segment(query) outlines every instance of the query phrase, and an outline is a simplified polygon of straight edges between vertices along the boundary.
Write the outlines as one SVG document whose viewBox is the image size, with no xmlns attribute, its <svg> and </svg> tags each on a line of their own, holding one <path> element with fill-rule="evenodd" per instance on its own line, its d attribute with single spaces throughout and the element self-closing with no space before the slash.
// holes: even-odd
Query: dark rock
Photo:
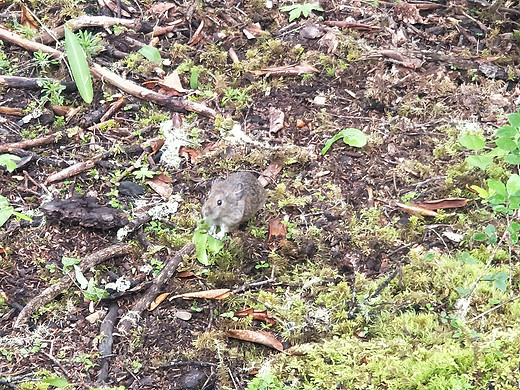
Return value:
<svg viewBox="0 0 520 390">
<path fill-rule="evenodd" d="M 202 372 L 196 369 L 192 369 L 192 370 L 182 376 L 180 380 L 180 383 L 183 389 L 194 389 L 201 385 L 202 380 L 205 378 L 205 374 Z"/>
</svg>

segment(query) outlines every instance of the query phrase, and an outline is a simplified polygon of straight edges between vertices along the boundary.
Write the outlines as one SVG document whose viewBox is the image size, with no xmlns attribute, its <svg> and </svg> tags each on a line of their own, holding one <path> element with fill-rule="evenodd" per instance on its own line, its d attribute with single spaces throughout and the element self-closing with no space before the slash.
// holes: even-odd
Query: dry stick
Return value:
<svg viewBox="0 0 520 390">
<path fill-rule="evenodd" d="M 103 16 L 91 16 L 85 15 L 78 18 L 67 21 L 66 25 L 73 32 L 84 27 L 99 27 L 108 28 L 114 25 L 120 25 L 133 30 L 137 32 L 141 30 L 142 26 L 142 22 L 140 20 L 132 19 L 125 19 Z M 46 33 L 34 37 L 34 40 L 45 44 L 49 44 L 55 40 L 50 34 Z M 64 24 L 52 31 L 58 40 L 59 39 L 64 37 Z"/>
<path fill-rule="evenodd" d="M 68 274 L 64 275 L 60 281 L 50 286 L 31 300 L 22 310 L 16 320 L 13 327 L 16 328 L 20 328 L 27 323 L 31 315 L 40 307 L 50 302 L 58 295 L 69 288 L 72 284 L 75 276 L 74 271 L 70 271 Z M 128 244 L 116 244 L 98 251 L 88 256 L 78 265 L 82 272 L 83 272 L 111 258 L 128 254 L 132 252 L 132 245 Z"/>
<path fill-rule="evenodd" d="M 137 323 L 142 312 L 148 308 L 150 304 L 156 297 L 162 288 L 173 275 L 184 256 L 189 256 L 194 252 L 195 248 L 194 244 L 190 242 L 182 248 L 172 257 L 168 260 L 164 267 L 153 281 L 153 283 L 146 293 L 133 305 L 132 310 L 127 313 L 120 321 L 117 328 L 121 334 L 128 334 L 129 330 Z"/>
<path fill-rule="evenodd" d="M 216 115 L 216 111 L 202 104 L 160 94 L 151 90 L 138 85 L 121 77 L 97 64 L 94 63 L 90 68 L 91 73 L 95 76 L 105 81 L 134 96 L 157 104 L 178 112 L 194 112 L 213 119 Z"/>
<path fill-rule="evenodd" d="M 13 88 L 32 89 L 41 90 L 43 82 L 50 81 L 56 84 L 59 84 L 66 87 L 66 91 L 76 91 L 77 89 L 75 83 L 71 82 L 62 81 L 55 79 L 35 78 L 31 78 L 16 76 L 0 76 L 0 86 L 8 88 Z"/>
<path fill-rule="evenodd" d="M 36 52 L 40 50 L 43 52 L 48 54 L 55 58 L 60 59 L 64 54 L 60 51 L 45 45 L 23 38 L 18 35 L 3 28 L 0 28 L 0 39 L 15 44 L 28 50 L 32 52 Z"/>
<path fill-rule="evenodd" d="M 13 143 L 7 144 L 0 144 L 0 153 L 10 152 L 16 149 L 24 149 L 34 147 L 51 144 L 59 139 L 59 135 L 55 134 L 39 138 L 31 139 Z"/>
<path fill-rule="evenodd" d="M 114 302 L 110 304 L 108 313 L 105 317 L 100 326 L 100 332 L 101 340 L 98 349 L 101 355 L 101 359 L 100 368 L 97 379 L 97 383 L 105 382 L 108 377 L 109 369 L 109 358 L 112 354 L 113 338 L 113 331 L 118 312 L 119 306 Z"/>
<path fill-rule="evenodd" d="M 202 104 L 160 94 L 146 88 L 140 86 L 121 77 L 97 64 L 93 63 L 90 67 L 91 74 L 105 81 L 136 97 L 152 102 L 178 112 L 194 112 L 213 119 L 216 115 L 216 111 Z M 50 54 L 52 57 L 59 58 L 65 55 L 62 52 L 44 45 L 22 38 L 16 34 L 2 28 L 0 28 L 0 39 L 13 43 L 26 49 L 32 51 L 40 51 Z"/>
</svg>

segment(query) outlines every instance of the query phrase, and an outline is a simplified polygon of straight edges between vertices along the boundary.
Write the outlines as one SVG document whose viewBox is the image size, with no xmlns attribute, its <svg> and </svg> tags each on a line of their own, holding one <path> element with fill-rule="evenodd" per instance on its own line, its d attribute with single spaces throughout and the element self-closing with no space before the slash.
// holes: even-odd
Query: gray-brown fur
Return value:
<svg viewBox="0 0 520 390">
<path fill-rule="evenodd" d="M 210 192 L 202 208 L 202 214 L 204 219 L 210 226 L 210 234 L 215 237 L 220 239 L 228 232 L 236 228 L 239 224 L 248 220 L 261 209 L 265 202 L 266 198 L 266 192 L 254 174 L 249 172 L 237 172 L 230 175 L 224 180 L 218 179 L 213 182 Z M 216 234 L 217 227 L 220 227 L 220 232 Z"/>
</svg>

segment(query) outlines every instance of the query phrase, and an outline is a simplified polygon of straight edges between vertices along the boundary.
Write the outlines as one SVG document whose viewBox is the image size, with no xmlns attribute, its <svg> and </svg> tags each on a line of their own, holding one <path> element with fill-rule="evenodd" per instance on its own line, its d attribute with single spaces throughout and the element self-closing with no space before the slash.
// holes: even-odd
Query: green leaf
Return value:
<svg viewBox="0 0 520 390">
<path fill-rule="evenodd" d="M 14 207 L 10 206 L 8 201 L 6 197 L 0 195 L 0 227 L 4 225 L 7 220 L 12 216 L 14 212 Z"/>
<path fill-rule="evenodd" d="M 206 266 L 210 265 L 206 249 L 207 247 L 208 234 L 206 230 L 204 233 L 201 229 L 197 228 L 194 232 L 192 242 L 195 244 L 197 260 L 201 263 Z"/>
<path fill-rule="evenodd" d="M 508 116 L 508 120 L 511 125 L 512 126 L 518 129 L 519 127 L 520 129 L 520 114 L 518 113 L 513 113 Z"/>
<path fill-rule="evenodd" d="M 56 377 L 48 377 L 50 378 L 46 378 L 42 379 L 42 382 L 54 387 L 60 388 L 64 388 L 68 386 L 69 385 L 68 381 L 64 378 Z"/>
<path fill-rule="evenodd" d="M 506 186 L 500 181 L 492 179 L 488 179 L 487 182 L 491 195 L 495 193 L 500 195 L 505 196 L 506 188 Z"/>
<path fill-rule="evenodd" d="M 513 141 L 513 139 L 506 137 L 501 137 L 503 138 L 498 138 L 495 142 L 497 146 L 498 147 L 503 150 L 508 151 L 512 151 L 516 149 L 517 149 L 517 145 L 515 141 Z"/>
<path fill-rule="evenodd" d="M 70 31 L 66 26 L 65 28 L 65 49 L 68 61 L 71 69 L 72 75 L 82 99 L 88 104 L 92 103 L 93 93 L 92 81 L 88 64 L 87 62 L 85 53 L 78 40 L 75 34 Z"/>
<path fill-rule="evenodd" d="M 507 285 L 505 281 L 501 280 L 495 280 L 494 282 L 494 286 L 498 289 L 504 292 L 508 291 L 507 290 Z"/>
<path fill-rule="evenodd" d="M 519 150 L 516 150 L 509 154 L 508 154 L 504 157 L 504 161 L 509 164 L 515 165 L 519 165 L 520 163 L 520 155 L 518 151 Z"/>
<path fill-rule="evenodd" d="M 285 12 L 289 12 L 289 23 L 296 19 L 302 16 L 308 17 L 312 11 L 324 11 L 318 4 L 310 3 L 307 4 L 294 4 L 286 6 L 280 8 L 280 11 Z"/>
<path fill-rule="evenodd" d="M 477 264 L 477 260 L 473 257 L 467 252 L 462 252 L 457 258 L 457 260 L 463 262 L 467 264 Z"/>
<path fill-rule="evenodd" d="M 473 237 L 472 236 L 473 240 L 480 242 L 486 241 L 488 238 L 488 236 L 484 233 L 476 233 Z"/>
<path fill-rule="evenodd" d="M 9 154 L 1 154 L 0 157 L 0 165 L 1 165 L 5 166 L 8 172 L 13 172 L 16 168 L 16 161 L 20 161 L 22 159 L 21 158 L 15 155 Z"/>
<path fill-rule="evenodd" d="M 489 193 L 484 189 L 475 185 L 473 185 L 469 187 L 471 188 L 471 189 L 477 192 L 477 193 L 481 198 L 485 198 L 489 196 Z"/>
<path fill-rule="evenodd" d="M 428 262 L 434 259 L 435 258 L 435 254 L 431 253 L 430 253 L 426 255 L 423 259 L 424 262 Z"/>
<path fill-rule="evenodd" d="M 490 165 L 493 161 L 493 157 L 487 156 L 467 156 L 466 161 L 469 165 L 473 167 L 477 167 L 483 170 Z"/>
<path fill-rule="evenodd" d="M 335 142 L 342 137 L 341 136 L 339 133 L 337 134 L 326 142 L 324 148 L 322 149 L 322 153 L 323 155 L 327 152 L 334 142 Z"/>
<path fill-rule="evenodd" d="M 513 137 L 517 135 L 518 133 L 517 129 L 511 126 L 502 126 L 496 131 L 495 135 L 498 137 Z"/>
<path fill-rule="evenodd" d="M 197 67 L 193 67 L 191 70 L 190 79 L 190 88 L 194 90 L 198 88 L 199 84 L 198 80 L 199 76 L 199 71 Z"/>
<path fill-rule="evenodd" d="M 150 61 L 155 63 L 159 65 L 162 64 L 162 60 L 161 55 L 158 49 L 152 46 L 146 45 L 139 49 L 138 52 Z"/>
<path fill-rule="evenodd" d="M 520 177 L 518 174 L 514 174 L 512 175 L 511 175 L 507 182 L 506 187 L 508 194 L 511 195 L 515 194 L 516 192 L 520 190 Z"/>
<path fill-rule="evenodd" d="M 63 256 L 61 260 L 63 265 L 63 272 L 66 273 L 70 271 L 73 267 L 81 262 L 81 259 Z"/>
<path fill-rule="evenodd" d="M 459 143 L 463 146 L 468 149 L 474 150 L 476 151 L 484 149 L 485 145 L 485 141 L 483 137 L 481 136 L 474 135 L 470 134 L 464 134 L 459 137 Z"/>
<path fill-rule="evenodd" d="M 217 239 L 208 234 L 207 243 L 207 250 L 213 254 L 217 254 L 223 247 L 224 245 L 223 241 Z"/>
<path fill-rule="evenodd" d="M 326 142 L 324 147 L 322 151 L 323 156 L 328 150 L 334 142 L 343 137 L 343 141 L 348 145 L 360 148 L 366 145 L 367 141 L 366 135 L 358 129 L 352 128 L 348 128 L 341 131 L 333 137 Z"/>
</svg>

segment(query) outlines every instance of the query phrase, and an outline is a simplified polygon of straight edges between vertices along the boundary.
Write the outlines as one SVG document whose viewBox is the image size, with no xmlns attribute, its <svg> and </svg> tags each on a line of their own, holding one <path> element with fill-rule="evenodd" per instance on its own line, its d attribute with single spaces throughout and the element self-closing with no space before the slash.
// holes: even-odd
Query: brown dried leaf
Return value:
<svg viewBox="0 0 520 390">
<path fill-rule="evenodd" d="M 31 13 L 26 5 L 20 2 L 21 6 L 21 19 L 20 24 L 21 24 L 28 27 L 33 30 L 38 30 L 38 24 Z"/>
<path fill-rule="evenodd" d="M 227 298 L 231 293 L 230 289 L 213 289 L 215 290 L 210 290 L 187 293 L 177 295 L 171 298 L 172 299 L 181 297 L 185 299 L 197 298 L 206 299 L 214 299 L 219 300 Z"/>
<path fill-rule="evenodd" d="M 170 185 L 162 180 L 157 176 L 155 176 L 151 179 L 147 179 L 146 182 L 152 189 L 164 199 L 168 199 L 171 195 L 173 192 L 173 190 Z"/>
<path fill-rule="evenodd" d="M 261 310 L 250 308 L 248 308 L 235 313 L 235 316 L 241 318 L 245 317 L 250 316 L 254 319 L 267 322 L 271 325 L 275 325 L 275 321 L 274 319 L 269 313 L 267 310 Z"/>
<path fill-rule="evenodd" d="M 226 332 L 226 336 L 246 341 L 254 342 L 260 344 L 270 347 L 279 351 L 283 351 L 283 346 L 281 342 L 275 338 L 273 334 L 268 332 L 261 331 L 241 330 L 231 330 Z"/>
<path fill-rule="evenodd" d="M 419 215 L 435 217 L 439 214 L 434 211 L 428 210 L 423 208 L 411 206 L 412 205 L 407 205 L 400 203 L 396 203 L 396 205 L 404 211 L 409 214 L 415 215 Z"/>
<path fill-rule="evenodd" d="M 175 70 L 174 70 L 166 76 L 163 80 L 158 83 L 164 90 L 171 90 L 179 94 L 184 94 L 187 90 L 183 88 L 177 71 Z"/>
<path fill-rule="evenodd" d="M 203 38 L 202 32 L 204 25 L 204 20 L 201 20 L 199 27 L 197 29 L 191 38 L 188 43 L 188 45 L 193 46 L 200 42 Z"/>
<path fill-rule="evenodd" d="M 148 13 L 152 15 L 154 15 L 158 17 L 163 15 L 164 14 L 176 5 L 173 3 L 161 2 L 153 4 L 150 8 L 149 7 Z"/>
<path fill-rule="evenodd" d="M 275 179 L 280 172 L 282 168 L 282 164 L 280 162 L 274 161 L 262 172 L 260 178 L 259 176 L 259 180 L 263 187 L 266 187 L 270 182 L 274 182 Z"/>
<path fill-rule="evenodd" d="M 269 116 L 270 130 L 269 128 L 270 133 L 274 134 L 276 133 L 283 128 L 284 124 L 284 117 L 285 115 L 283 111 L 274 107 L 270 107 L 269 110 Z"/>
<path fill-rule="evenodd" d="M 267 242 L 271 242 L 274 237 L 280 237 L 285 238 L 287 233 L 287 226 L 283 224 L 281 218 L 276 218 L 269 221 L 268 234 Z"/>
<path fill-rule="evenodd" d="M 180 271 L 182 272 L 178 272 L 176 276 L 179 278 L 188 278 L 195 277 L 199 278 L 199 276 L 192 271 Z"/>
<path fill-rule="evenodd" d="M 148 309 L 148 311 L 152 311 L 162 302 L 167 298 L 170 293 L 163 293 L 156 297 L 156 298 L 150 305 Z"/>
<path fill-rule="evenodd" d="M 421 16 L 417 7 L 413 4 L 405 2 L 397 2 L 394 7 L 394 18 L 398 21 L 402 21 L 406 23 L 412 24 L 423 23 L 423 20 Z"/>
<path fill-rule="evenodd" d="M 427 201 L 414 203 L 413 206 L 418 207 L 429 210 L 433 210 L 444 209 L 464 207 L 467 203 L 469 199 L 463 198 L 446 198 L 444 199 Z"/>
<path fill-rule="evenodd" d="M 182 157 L 186 158 L 188 160 L 192 163 L 196 163 L 200 157 L 201 153 L 200 149 L 194 149 L 184 146 L 182 146 L 179 150 L 179 156 Z"/>
</svg>

